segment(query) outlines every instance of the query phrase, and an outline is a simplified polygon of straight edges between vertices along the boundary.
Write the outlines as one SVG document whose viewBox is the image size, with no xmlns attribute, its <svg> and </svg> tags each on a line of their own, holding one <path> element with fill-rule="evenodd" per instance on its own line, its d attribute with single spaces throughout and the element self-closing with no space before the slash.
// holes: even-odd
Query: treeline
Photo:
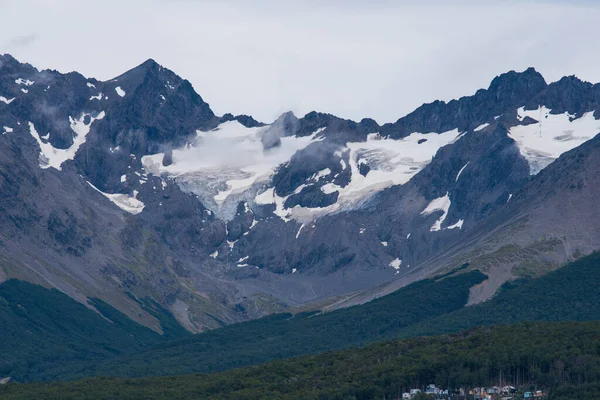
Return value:
<svg viewBox="0 0 600 400">
<path fill-rule="evenodd" d="M 200 372 L 208 373 L 280 359 L 350 347 L 356 347 L 383 340 L 398 333 L 402 329 L 421 321 L 461 309 L 467 302 L 470 288 L 488 278 L 479 271 L 461 272 L 455 275 L 442 276 L 413 283 L 391 294 L 362 305 L 318 315 L 314 313 L 273 315 L 262 319 L 229 326 L 158 346 L 146 352 L 142 352 L 126 358 L 119 358 L 101 363 L 74 364 L 69 366 L 58 366 L 40 374 L 36 378 L 46 380 L 102 375 L 107 376 L 135 377 L 157 375 L 170 375 Z"/>
<path fill-rule="evenodd" d="M 11 376 L 19 380 L 75 379 L 87 376 L 109 376 L 132 377 L 209 373 L 291 357 L 360 346 L 389 339 L 457 332 L 474 326 L 518 323 L 524 321 L 597 320 L 600 316 L 600 255 L 593 254 L 537 279 L 507 288 L 492 300 L 476 306 L 464 307 L 471 287 L 487 278 L 482 272 L 462 269 L 448 275 L 416 282 L 389 295 L 365 304 L 324 314 L 281 314 L 163 343 L 164 339 L 113 311 L 101 308 L 116 324 L 107 324 L 102 318 L 57 291 L 48 297 L 47 290 L 37 287 L 34 291 L 24 283 L 13 282 L 3 289 L 11 293 L 0 306 L 0 324 L 17 328 L 0 331 L 0 350 L 8 356 L 0 361 L 0 376 Z M 160 320 L 172 337 L 185 334 L 164 309 Z M 18 304 L 27 304 L 28 312 L 20 316 Z M 10 285 L 26 285 L 20 290 Z"/>
<path fill-rule="evenodd" d="M 399 337 L 406 337 L 453 332 L 457 332 L 474 326 L 504 324 L 513 324 L 525 321 L 562 321 L 566 320 L 583 321 L 600 320 L 600 253 L 594 253 L 536 279 L 527 282 L 511 283 L 494 298 L 484 303 L 468 307 L 415 324 L 399 332 Z"/>
<path fill-rule="evenodd" d="M 600 379 L 600 322 L 538 322 L 509 326 L 483 327 L 458 334 L 400 340 L 371 345 L 361 349 L 351 349 L 279 361 L 212 374 L 139 379 L 95 378 L 75 382 L 52 384 L 11 384 L 0 388 L 0 398 L 21 399 L 104 399 L 108 398 L 131 399 L 321 399 L 395 399 L 405 391 L 432 383 L 442 387 L 486 386 L 505 382 L 532 385 L 549 391 L 552 399 L 597 398 Z"/>
<path fill-rule="evenodd" d="M 213 372 L 285 358 L 363 345 L 389 339 L 457 332 L 474 326 L 517 323 L 525 321 L 600 320 L 600 255 L 593 254 L 542 277 L 503 291 L 493 300 L 475 306 L 465 307 L 470 287 L 486 278 L 477 270 L 466 273 L 462 270 L 453 275 L 417 282 L 386 296 L 366 304 L 321 315 L 276 315 L 263 319 L 235 325 L 165 344 L 151 350 L 123 358 L 100 363 L 90 363 L 55 376 L 73 378 L 95 375 L 133 377 Z M 41 377 L 53 377 L 49 373 Z"/>
</svg>

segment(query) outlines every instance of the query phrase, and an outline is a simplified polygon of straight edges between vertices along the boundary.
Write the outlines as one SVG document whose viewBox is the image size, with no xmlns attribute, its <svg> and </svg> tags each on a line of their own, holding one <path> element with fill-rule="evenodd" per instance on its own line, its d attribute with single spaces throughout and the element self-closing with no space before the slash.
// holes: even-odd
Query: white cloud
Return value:
<svg viewBox="0 0 600 400">
<path fill-rule="evenodd" d="M 450 6 L 447 2 L 375 1 L 328 1 L 283 2 L 274 0 L 242 1 L 169 1 L 147 0 L 114 1 L 36 0 L 0 1 L 4 38 L 0 43 L 0 50 L 37 66 L 65 71 L 78 70 L 86 75 L 109 79 L 151 57 L 190 81 L 216 113 L 247 113 L 267 122 L 290 108 L 300 115 L 314 109 L 353 119 L 372 117 L 381 122 L 393 121 L 425 102 L 468 95 L 487 85 L 494 76 L 511 69 L 521 70 L 534 65 L 550 82 L 570 73 L 590 81 L 600 81 L 600 48 L 595 31 L 600 9 L 592 3 L 577 5 L 565 2 L 523 2 L 459 1 Z M 15 45 L 22 36 L 37 38 L 26 45 Z"/>
</svg>

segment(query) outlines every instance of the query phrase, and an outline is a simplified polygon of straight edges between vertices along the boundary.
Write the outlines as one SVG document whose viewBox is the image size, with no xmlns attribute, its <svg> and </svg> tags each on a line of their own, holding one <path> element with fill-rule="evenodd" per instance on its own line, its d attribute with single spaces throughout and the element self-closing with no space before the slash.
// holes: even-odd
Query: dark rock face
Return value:
<svg viewBox="0 0 600 400">
<path fill-rule="evenodd" d="M 526 103 L 547 87 L 546 83 L 543 77 L 532 67 L 521 73 L 513 71 L 500 75 L 494 79 L 487 90 L 480 89 L 475 95 L 453 100 L 447 103 L 439 101 L 423 105 L 416 110 L 392 124 L 386 124 L 381 127 L 380 133 L 384 136 L 389 136 L 393 138 L 402 138 L 413 132 L 443 132 L 457 128 L 462 131 L 476 127 L 475 121 L 486 121 L 507 111 L 518 107 Z"/>
<path fill-rule="evenodd" d="M 318 185 L 310 185 L 304 187 L 299 193 L 291 195 L 285 202 L 285 208 L 292 208 L 298 205 L 302 207 L 315 208 L 321 208 L 329 206 L 336 203 L 340 192 L 336 191 L 325 194 Z"/>
<path fill-rule="evenodd" d="M 59 249 L 66 251 L 75 255 L 80 256 L 84 254 L 86 250 L 92 246 L 92 238 L 84 233 L 75 216 L 68 210 L 68 209 L 58 210 L 51 210 L 47 223 L 48 230 L 55 240 L 53 241 L 59 246 Z"/>
<path fill-rule="evenodd" d="M 238 240 L 246 233 L 250 230 L 252 225 L 254 221 L 254 214 L 248 207 L 247 203 L 241 201 L 238 205 L 237 211 L 235 216 L 232 220 L 227 223 L 227 240 L 234 242 Z"/>
</svg>

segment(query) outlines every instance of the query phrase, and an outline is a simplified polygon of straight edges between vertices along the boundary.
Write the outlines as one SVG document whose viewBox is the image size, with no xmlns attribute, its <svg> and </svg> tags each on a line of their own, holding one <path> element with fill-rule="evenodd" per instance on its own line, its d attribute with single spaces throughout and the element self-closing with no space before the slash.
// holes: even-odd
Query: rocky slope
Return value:
<svg viewBox="0 0 600 400">
<path fill-rule="evenodd" d="M 187 81 L 151 60 L 105 83 L 73 73 L 41 72 L 6 55 L 0 57 L 0 184 L 2 280 L 14 277 L 57 288 L 82 302 L 91 297 L 100 298 L 140 322 L 160 330 L 157 320 L 139 305 L 148 296 L 170 310 L 188 330 L 198 331 L 288 308 L 353 296 L 346 304 L 371 298 L 437 271 L 468 262 L 486 270 L 491 281 L 473 289 L 473 302 L 489 297 L 502 282 L 515 276 L 541 273 L 599 247 L 593 216 L 596 148 L 592 139 L 600 129 L 597 115 L 600 87 L 569 77 L 548 85 L 534 69 L 503 74 L 472 96 L 450 101 L 427 104 L 395 122 L 381 126 L 370 118 L 355 122 L 312 111 L 301 119 L 288 112 L 271 124 L 263 124 L 246 115 L 217 117 Z M 503 254 L 508 250 L 521 254 L 516 260 Z"/>
</svg>

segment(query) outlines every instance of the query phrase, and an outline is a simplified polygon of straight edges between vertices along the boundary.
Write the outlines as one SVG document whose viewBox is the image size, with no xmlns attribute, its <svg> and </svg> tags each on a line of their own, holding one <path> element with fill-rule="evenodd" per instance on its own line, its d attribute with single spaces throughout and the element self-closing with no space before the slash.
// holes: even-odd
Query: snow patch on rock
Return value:
<svg viewBox="0 0 600 400">
<path fill-rule="evenodd" d="M 469 165 L 470 161 L 468 162 L 461 168 L 456 177 L 455 181 L 457 182 L 460 176 L 466 167 Z"/>
<path fill-rule="evenodd" d="M 10 104 L 11 102 L 15 100 L 15 98 L 13 98 L 9 99 L 3 96 L 0 96 L 0 102 L 2 102 L 6 104 Z"/>
<path fill-rule="evenodd" d="M 485 123 L 480 125 L 474 129 L 474 132 L 477 132 L 482 130 L 489 126 L 489 123 Z"/>
<path fill-rule="evenodd" d="M 107 198 L 117 206 L 123 210 L 127 212 L 135 215 L 141 213 L 145 206 L 144 203 L 137 199 L 138 191 L 136 190 L 133 191 L 132 195 L 126 194 L 111 194 L 103 192 L 96 187 L 88 181 L 87 183 L 94 189 L 100 193 Z"/>
<path fill-rule="evenodd" d="M 68 160 L 73 160 L 79 148 L 85 143 L 87 134 L 89 133 L 92 123 L 96 120 L 102 119 L 106 115 L 103 111 L 93 118 L 90 114 L 82 114 L 79 119 L 74 119 L 69 116 L 70 126 L 75 135 L 72 144 L 68 149 L 60 149 L 53 147 L 51 143 L 42 140 L 47 140 L 50 135 L 40 136 L 37 132 L 33 123 L 29 121 L 29 127 L 30 133 L 36 140 L 40 147 L 40 166 L 42 169 L 53 168 L 60 170 L 63 163 Z M 87 115 L 91 116 L 88 125 L 84 121 Z"/>
<path fill-rule="evenodd" d="M 510 128 L 509 135 L 516 142 L 521 154 L 529 162 L 531 175 L 535 175 L 550 164 L 562 154 L 580 145 L 594 137 L 600 132 L 600 122 L 594 116 L 594 111 L 587 112 L 579 118 L 575 118 L 567 112 L 560 114 L 551 114 L 551 109 L 541 105 L 537 110 L 525 110 L 523 106 L 517 110 L 517 117 L 521 121 L 528 117 L 539 122 L 527 125 L 517 125 Z"/>
<path fill-rule="evenodd" d="M 442 211 L 443 213 L 435 223 L 431 226 L 430 230 L 431 232 L 438 231 L 442 229 L 441 227 L 447 216 L 451 203 L 448 192 L 446 195 L 435 199 L 430 202 L 427 206 L 421 213 L 421 215 L 429 215 L 433 213 L 438 211 Z"/>
</svg>

